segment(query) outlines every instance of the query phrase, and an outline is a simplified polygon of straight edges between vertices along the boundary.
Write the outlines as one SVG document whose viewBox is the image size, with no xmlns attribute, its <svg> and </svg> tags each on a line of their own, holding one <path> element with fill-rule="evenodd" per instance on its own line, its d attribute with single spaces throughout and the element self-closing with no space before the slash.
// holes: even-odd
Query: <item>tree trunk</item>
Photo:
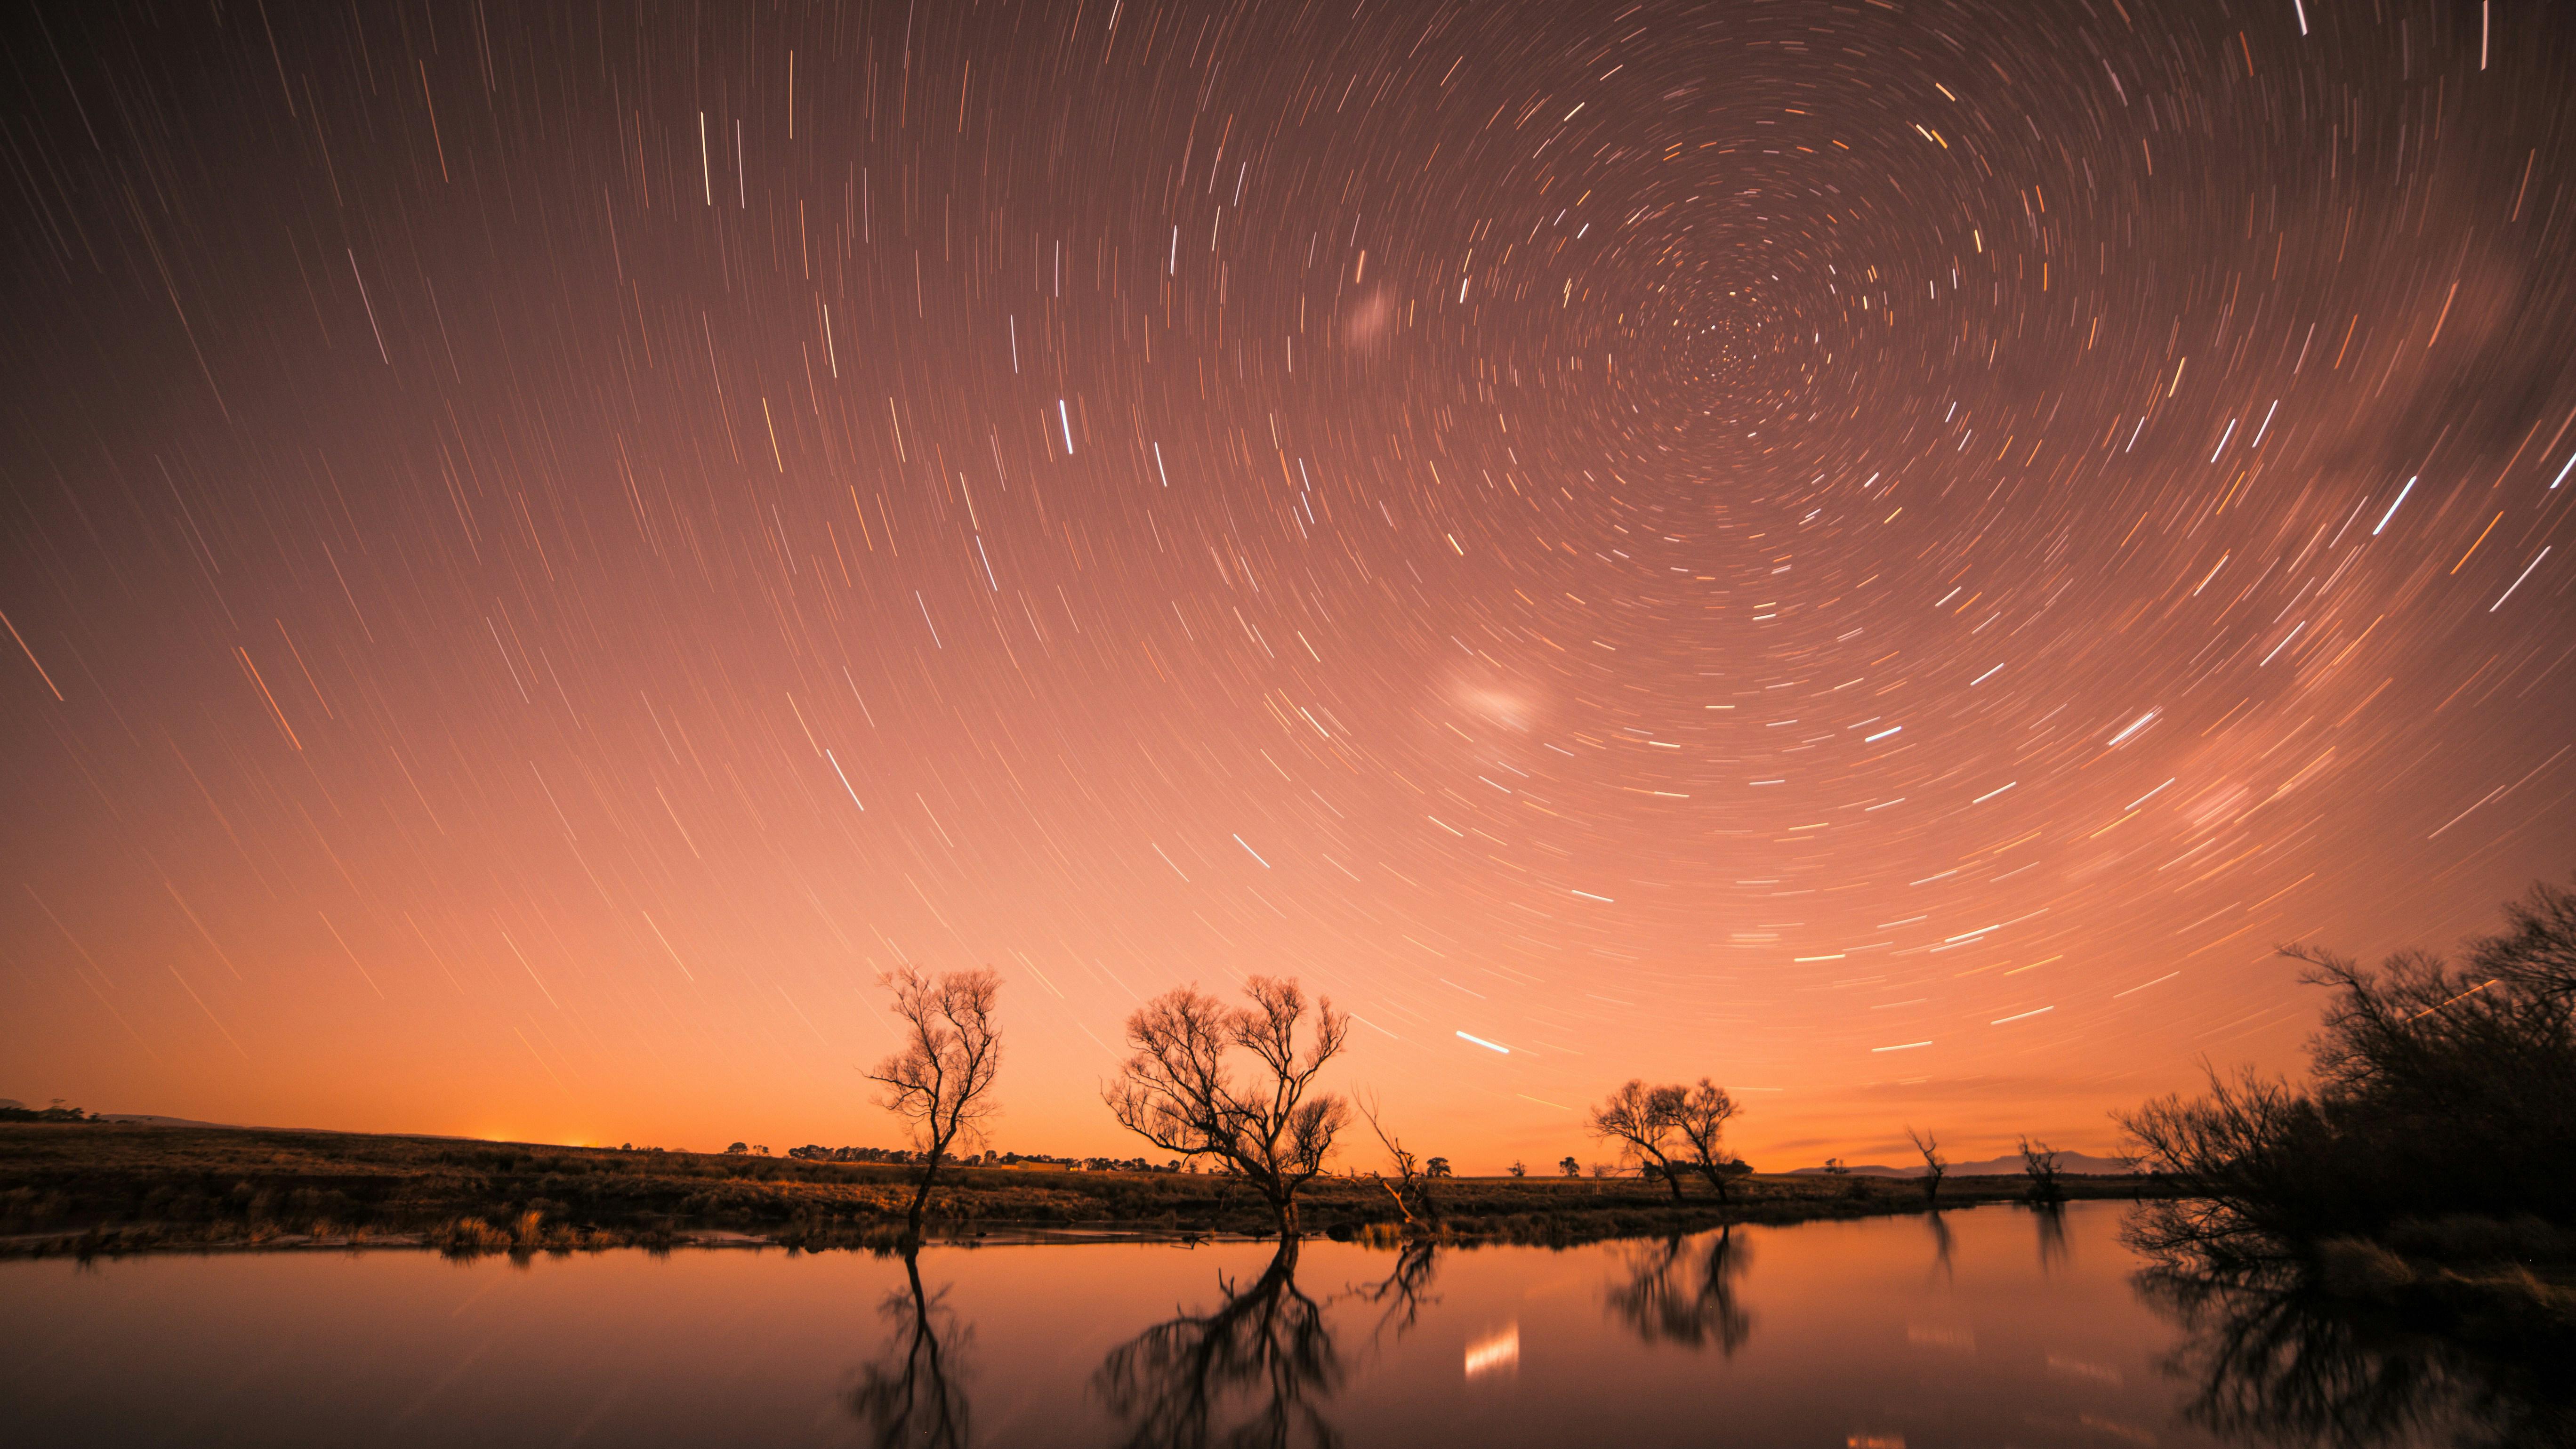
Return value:
<svg viewBox="0 0 2576 1449">
<path fill-rule="evenodd" d="M 1273 1204 L 1276 1216 L 1279 1239 L 1284 1251 L 1300 1237 L 1298 1208 L 1295 1199 L 1292 1195 L 1275 1200 Z"/>
<path fill-rule="evenodd" d="M 1416 1222 L 1415 1216 L 1407 1200 L 1406 1194 L 1396 1186 L 1388 1184 L 1382 1176 L 1378 1180 L 1382 1188 L 1387 1191 L 1397 1206 L 1405 1224 L 1409 1227 Z"/>
<path fill-rule="evenodd" d="M 940 1154 L 933 1152 L 924 1163 L 920 1179 L 909 1210 L 908 1223 L 908 1240 L 917 1245 L 921 1240 L 927 1202 L 940 1161 Z"/>
<path fill-rule="evenodd" d="M 914 1308 L 914 1321 L 919 1329 L 926 1330 L 929 1323 L 927 1298 L 918 1271 L 917 1247 L 904 1253 Z"/>
<path fill-rule="evenodd" d="M 1684 1196 L 1679 1172 L 1667 1163 L 1664 1168 L 1664 1175 L 1675 1200 L 1679 1202 Z"/>
</svg>

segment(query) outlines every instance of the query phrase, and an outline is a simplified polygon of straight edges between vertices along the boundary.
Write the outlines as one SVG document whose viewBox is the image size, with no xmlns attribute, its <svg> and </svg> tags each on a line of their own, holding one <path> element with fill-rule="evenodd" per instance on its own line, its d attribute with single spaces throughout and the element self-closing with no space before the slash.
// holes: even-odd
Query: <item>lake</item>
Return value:
<svg viewBox="0 0 2576 1449">
<path fill-rule="evenodd" d="M 572 1445 L 967 1443 L 1006 1446 L 1330 1442 L 1393 1445 L 2117 1446 L 2237 1444 L 2184 1418 L 2195 1384 L 2166 1370 L 2184 1332 L 2132 1285 L 2140 1261 L 2117 1240 L 2125 1204 L 2079 1202 L 2051 1215 L 2007 1207 L 1570 1248 L 1485 1247 L 1414 1254 L 1310 1240 L 1283 1273 L 1268 1244 L 933 1247 L 918 1258 L 918 1288 L 903 1259 L 746 1249 L 450 1260 L 416 1250 L 0 1262 L 0 1396 L 13 1445 L 411 1444 Z"/>
</svg>

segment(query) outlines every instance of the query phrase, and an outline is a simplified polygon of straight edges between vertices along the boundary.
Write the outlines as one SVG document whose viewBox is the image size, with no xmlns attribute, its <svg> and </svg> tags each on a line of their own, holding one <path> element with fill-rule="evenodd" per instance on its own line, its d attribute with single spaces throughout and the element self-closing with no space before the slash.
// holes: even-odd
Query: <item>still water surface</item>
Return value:
<svg viewBox="0 0 2576 1449">
<path fill-rule="evenodd" d="M 1449 1445 L 2122 1446 L 2228 1444 L 2182 1415 L 2194 1386 L 2164 1369 L 2182 1334 L 2132 1287 L 2138 1260 L 2117 1240 L 2122 1205 L 2080 1202 L 2052 1215 L 2005 1207 L 1567 1249 L 1492 1247 L 1413 1255 L 1309 1241 L 1283 1274 L 1268 1245 L 934 1248 L 920 1255 L 917 1288 L 902 1259 L 742 1250 L 452 1261 L 416 1251 L 0 1262 L 0 1399 L 13 1445 L 414 1444 L 969 1444 L 997 1446 L 1247 1444 Z"/>
</svg>

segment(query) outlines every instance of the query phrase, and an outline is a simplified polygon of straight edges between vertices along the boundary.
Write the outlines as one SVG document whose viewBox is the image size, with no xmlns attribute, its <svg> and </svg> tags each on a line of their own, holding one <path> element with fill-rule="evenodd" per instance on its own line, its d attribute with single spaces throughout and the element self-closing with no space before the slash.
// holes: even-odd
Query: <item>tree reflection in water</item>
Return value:
<svg viewBox="0 0 2576 1449">
<path fill-rule="evenodd" d="M 2225 1274 L 2169 1265 L 2146 1270 L 2136 1279 L 2140 1297 L 2186 1332 L 2166 1367 L 2194 1387 L 2185 1412 L 2193 1421 L 2230 1440 L 2365 1449 L 2421 1443 L 2517 1449 L 2576 1445 L 2576 1381 L 2567 1372 L 2564 1341 L 2543 1347 L 2525 1339 L 2500 1352 L 2408 1330 L 2386 1312 L 2332 1299 L 2280 1275 Z"/>
<path fill-rule="evenodd" d="M 1417 1238 L 1406 1240 L 1399 1249 L 1397 1267 L 1387 1278 L 1374 1286 L 1351 1289 L 1351 1296 L 1382 1307 L 1380 1319 L 1372 1334 L 1372 1343 L 1381 1342 L 1390 1332 L 1399 1340 L 1418 1322 L 1422 1310 L 1439 1300 L 1426 1296 L 1436 1268 L 1436 1245 L 1430 1240 Z"/>
<path fill-rule="evenodd" d="M 1926 1214 L 1926 1220 L 1934 1245 L 1934 1261 L 1926 1280 L 1935 1275 L 1945 1284 L 1955 1282 L 1953 1259 L 1954 1238 L 1942 1212 L 1934 1211 Z"/>
<path fill-rule="evenodd" d="M 1122 1443 L 1141 1449 L 1203 1449 L 1209 1446 L 1337 1445 L 1340 1436 L 1323 1417 L 1322 1408 L 1339 1386 L 1344 1373 L 1320 1304 L 1294 1285 L 1297 1242 L 1286 1240 L 1261 1277 L 1245 1288 L 1221 1279 L 1222 1304 L 1209 1313 L 1187 1313 L 1153 1326 L 1111 1352 L 1094 1378 L 1095 1390 L 1125 1429 Z"/>
<path fill-rule="evenodd" d="M 959 1329 L 943 1303 L 946 1289 L 937 1295 L 925 1294 L 916 1253 L 905 1253 L 908 1287 L 890 1293 L 881 1310 L 892 1325 L 883 1360 L 864 1367 L 844 1399 L 850 1411 L 871 1429 L 873 1443 L 886 1449 L 919 1445 L 927 1449 L 962 1449 L 972 1441 L 960 1354 L 972 1335 L 971 1328 Z"/>
<path fill-rule="evenodd" d="M 1697 1240 L 1677 1235 L 1656 1243 L 1628 1245 L 1624 1251 L 1630 1276 L 1626 1283 L 1614 1285 L 1607 1293 L 1609 1307 L 1648 1343 L 1667 1342 L 1698 1348 L 1714 1343 L 1730 1358 L 1751 1336 L 1751 1314 L 1738 1302 L 1737 1281 L 1749 1267 L 1750 1243 L 1732 1238 L 1731 1226 Z"/>
<path fill-rule="evenodd" d="M 2062 1203 L 2046 1203 L 2032 1206 L 2037 1222 L 2037 1245 L 2039 1265 L 2043 1276 L 2051 1275 L 2056 1268 L 2065 1266 L 2069 1259 L 2069 1247 Z"/>
</svg>

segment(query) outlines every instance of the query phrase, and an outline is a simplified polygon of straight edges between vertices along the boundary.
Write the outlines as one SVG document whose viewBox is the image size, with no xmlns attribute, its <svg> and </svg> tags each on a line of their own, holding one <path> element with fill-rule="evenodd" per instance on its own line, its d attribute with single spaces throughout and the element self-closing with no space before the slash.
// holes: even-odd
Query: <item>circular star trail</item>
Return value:
<svg viewBox="0 0 2576 1449">
<path fill-rule="evenodd" d="M 1574 1108 L 1628 1077 L 1717 1077 L 1750 1103 L 1742 1144 L 1767 1167 L 1883 1149 L 1903 1122 L 2107 1146 L 2103 1114 L 2222 1060 L 2290 1061 L 2313 1009 L 2274 945 L 2444 946 L 2576 847 L 2576 386 L 2569 32 L 2546 7 L 2517 4 L 1166 4 L 35 7 L 11 53 L 1 682 L 8 1055 L 24 1093 L 210 1118 L 672 1143 L 888 1140 L 853 1068 L 888 1048 L 878 974 L 990 963 L 1007 982 L 1003 1147 L 1111 1151 L 1096 1093 L 1136 1003 L 1175 984 L 1295 974 L 1360 1018 L 1342 1077 L 1474 1169 L 1582 1149 Z"/>
</svg>

